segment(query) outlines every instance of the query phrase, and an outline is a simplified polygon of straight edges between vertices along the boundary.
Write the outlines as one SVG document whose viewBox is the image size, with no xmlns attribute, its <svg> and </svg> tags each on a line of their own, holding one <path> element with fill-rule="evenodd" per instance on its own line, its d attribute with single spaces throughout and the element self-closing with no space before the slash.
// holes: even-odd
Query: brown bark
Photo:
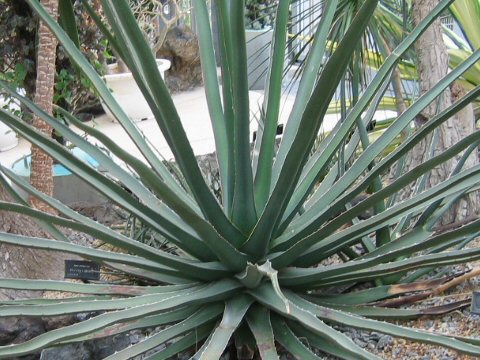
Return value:
<svg viewBox="0 0 480 360">
<path fill-rule="evenodd" d="M 403 92 L 401 80 L 401 76 L 399 71 L 398 68 L 395 68 L 392 75 L 392 84 L 395 97 L 395 104 L 397 112 L 398 117 L 399 116 L 405 111 L 407 107 L 405 101 L 403 97 Z"/>
<path fill-rule="evenodd" d="M 55 279 L 59 280 L 63 278 L 64 259 L 60 254 L 28 248 L 14 246 L 0 243 L 0 278 L 8 278 Z M 0 232 L 15 234 L 34 237 L 48 237 L 48 234 L 43 230 L 31 219 L 23 215 L 2 211 L 0 211 Z M 3 290 L 0 290 L 0 300 L 30 297 L 35 296 L 35 293 L 15 290 Z M 2 186 L 0 186 L 0 201 L 6 201 L 10 202 L 12 200 L 8 195 Z"/>
<path fill-rule="evenodd" d="M 407 106 L 404 99 L 403 94 L 401 75 L 398 66 L 394 68 L 391 81 L 395 98 L 395 104 L 398 117 L 406 110 Z M 391 52 L 391 48 L 383 38 L 379 39 L 382 41 L 386 52 L 386 56 L 390 56 Z"/>
<path fill-rule="evenodd" d="M 52 114 L 54 87 L 56 53 L 57 41 L 55 37 L 44 23 L 40 21 L 38 32 L 37 73 L 35 99 L 35 103 L 48 113 Z M 32 145 L 31 152 L 32 152 L 31 173 L 30 181 L 33 186 L 47 195 L 53 195 L 53 176 L 52 172 L 53 164 L 53 159 L 36 146 Z M 33 121 L 33 126 L 48 136 L 52 135 L 52 127 L 35 115 Z M 58 14 L 58 0 L 41 0 L 41 3 L 52 17 L 57 18 Z M 30 201 L 32 205 L 40 210 L 52 212 L 51 208 L 36 198 L 31 197 Z"/>
<path fill-rule="evenodd" d="M 415 45 L 418 61 L 418 67 L 420 90 L 420 94 L 424 94 L 442 79 L 448 73 L 448 56 L 446 47 L 443 41 L 441 24 L 438 18 L 418 40 Z M 472 107 L 468 107 L 455 116 L 449 119 L 437 129 L 437 137 L 433 146 L 434 156 L 438 155 L 468 135 L 475 131 Z M 461 91 L 455 83 L 450 89 L 449 87 L 422 112 L 422 116 L 416 118 L 415 125 L 417 129 L 436 114 L 451 105 Z M 471 194 L 460 201 L 445 217 L 441 223 L 445 224 L 461 220 L 473 215 L 478 211 L 478 200 L 476 194 Z M 404 168 L 405 172 L 424 162 L 427 158 L 432 138 L 431 135 L 418 145 L 407 155 Z M 428 177 L 427 188 L 434 186 L 448 178 L 460 158 L 461 154 L 455 158 L 440 165 L 432 170 Z M 439 0 L 413 0 L 413 11 L 414 23 L 417 24 L 438 4 Z M 467 161 L 463 168 L 468 168 L 479 162 L 474 153 Z M 402 197 L 408 197 L 412 195 L 413 187 L 410 187 Z M 451 88 L 455 88 L 454 94 L 452 94 Z"/>
</svg>

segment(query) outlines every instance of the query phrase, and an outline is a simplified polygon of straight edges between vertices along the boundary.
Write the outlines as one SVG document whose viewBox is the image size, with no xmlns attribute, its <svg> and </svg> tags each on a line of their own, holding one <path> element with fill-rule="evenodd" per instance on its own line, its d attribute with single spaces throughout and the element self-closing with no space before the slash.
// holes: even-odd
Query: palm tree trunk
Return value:
<svg viewBox="0 0 480 360">
<path fill-rule="evenodd" d="M 418 68 L 420 88 L 420 93 L 424 94 L 443 78 L 448 73 L 448 56 L 446 47 L 443 41 L 441 24 L 438 18 L 414 45 L 418 58 Z M 438 155 L 468 135 L 475 131 L 473 113 L 472 108 L 468 108 L 446 121 L 442 126 L 437 129 L 437 136 L 433 149 L 434 155 Z M 475 214 L 478 208 L 478 200 L 476 194 L 472 194 L 463 198 L 445 217 L 442 222 L 444 224 L 459 221 Z M 417 118 L 415 126 L 420 127 L 436 114 L 451 105 L 455 100 L 449 87 L 443 93 L 422 112 L 422 117 Z M 424 162 L 427 158 L 432 137 L 430 137 L 417 146 L 407 155 L 404 172 Z M 427 181 L 428 188 L 448 178 L 459 159 L 460 155 L 455 158 L 433 169 Z M 415 26 L 438 4 L 439 0 L 413 0 L 413 14 Z M 467 161 L 464 167 L 468 168 L 479 162 L 477 157 L 474 153 Z"/>
<path fill-rule="evenodd" d="M 57 253 L 22 247 L 19 247 L 0 243 L 0 257 L 2 260 L 0 264 L 0 278 L 6 278 L 55 279 L 59 280 L 63 279 L 64 257 Z M 31 219 L 20 214 L 12 213 L 5 211 L 0 211 L 0 232 L 35 237 L 51 237 Z M 7 300 L 38 296 L 35 292 L 1 289 L 0 292 L 0 300 Z M 12 202 L 12 200 L 3 187 L 0 184 L 0 201 Z"/>
<path fill-rule="evenodd" d="M 41 20 L 38 31 L 37 73 L 35 99 L 35 103 L 48 113 L 52 115 L 52 107 L 54 90 L 55 68 L 57 40 L 44 23 Z M 30 180 L 32 185 L 39 190 L 48 195 L 53 195 L 53 159 L 46 154 L 37 147 L 32 144 L 32 149 L 31 176 Z M 57 18 L 58 14 L 58 0 L 41 0 L 41 3 L 53 18 Z M 51 136 L 53 128 L 35 115 L 33 122 L 34 127 L 48 136 Z M 49 207 L 38 199 L 32 197 L 30 200 L 32 206 L 44 211 L 52 211 Z"/>
</svg>

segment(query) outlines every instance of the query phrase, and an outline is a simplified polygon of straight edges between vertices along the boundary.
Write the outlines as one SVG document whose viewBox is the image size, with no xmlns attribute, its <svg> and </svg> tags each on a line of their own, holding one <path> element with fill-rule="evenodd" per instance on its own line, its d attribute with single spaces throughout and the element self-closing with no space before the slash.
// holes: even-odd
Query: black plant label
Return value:
<svg viewBox="0 0 480 360">
<path fill-rule="evenodd" d="M 471 308 L 471 312 L 475 314 L 480 314 L 480 292 L 474 292 L 473 294 Z"/>
<path fill-rule="evenodd" d="M 65 260 L 65 278 L 71 279 L 94 280 L 100 280 L 100 265 L 96 263 L 91 261 L 69 260 Z"/>
</svg>

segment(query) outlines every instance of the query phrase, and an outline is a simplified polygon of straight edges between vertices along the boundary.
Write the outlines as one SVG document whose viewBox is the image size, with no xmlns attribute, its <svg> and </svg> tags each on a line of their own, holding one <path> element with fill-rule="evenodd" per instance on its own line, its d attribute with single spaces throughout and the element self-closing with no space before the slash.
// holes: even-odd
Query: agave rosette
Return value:
<svg viewBox="0 0 480 360">
<path fill-rule="evenodd" d="M 43 334 L 23 343 L 0 347 L 0 359 L 31 353 L 48 347 L 95 339 L 136 329 L 161 326 L 163 330 L 108 358 L 127 359 L 154 349 L 151 359 L 164 359 L 196 346 L 195 359 L 218 359 L 232 342 L 241 350 L 257 348 L 261 359 L 278 359 L 277 345 L 300 358 L 321 359 L 315 349 L 346 359 L 375 359 L 379 357 L 356 345 L 337 325 L 378 332 L 443 346 L 472 355 L 480 355 L 478 339 L 458 339 L 399 326 L 380 320 L 420 316 L 428 311 L 420 309 L 387 309 L 370 304 L 410 292 L 413 287 L 396 285 L 420 277 L 423 270 L 480 259 L 480 249 L 462 249 L 460 245 L 473 239 L 480 230 L 479 221 L 439 235 L 432 228 L 452 203 L 462 195 L 478 189 L 480 166 L 456 171 L 449 179 L 400 203 L 391 204 L 386 201 L 411 182 L 419 180 L 435 166 L 463 152 L 464 158 L 478 146 L 480 133 L 475 133 L 383 187 L 379 176 L 443 122 L 478 96 L 479 86 L 426 124 L 387 156 L 378 157 L 419 112 L 480 58 L 477 50 L 398 117 L 376 141 L 369 145 L 365 130 L 385 92 L 394 65 L 432 21 L 452 2 L 444 0 L 393 51 L 355 104 L 315 150 L 311 151 L 331 100 L 368 23 L 377 6 L 376 0 L 366 0 L 328 61 L 323 65 L 327 37 L 338 1 L 329 1 L 322 14 L 282 141 L 276 151 L 275 136 L 279 114 L 290 1 L 279 1 L 262 122 L 252 154 L 249 138 L 249 110 L 243 12 L 244 1 L 216 0 L 222 87 L 218 83 L 212 34 L 205 0 L 192 0 L 199 31 L 200 48 L 208 105 L 214 132 L 222 191 L 220 203 L 207 186 L 171 98 L 126 0 L 101 0 L 108 26 L 96 18 L 98 25 L 132 71 L 175 158 L 183 183 L 176 179 L 118 105 L 103 82 L 70 39 L 35 0 L 27 1 L 48 25 L 136 145 L 147 162 L 135 158 L 106 135 L 62 111 L 69 124 L 101 142 L 109 152 L 129 166 L 127 172 L 102 151 L 22 97 L 18 98 L 71 142 L 97 160 L 108 176 L 77 160 L 69 151 L 5 110 L 0 110 L 0 118 L 21 135 L 41 148 L 97 190 L 166 239 L 177 250 L 173 253 L 149 247 L 79 214 L 54 199 L 42 194 L 4 167 L 2 185 L 14 193 L 5 178 L 57 209 L 58 215 L 43 214 L 20 201 L 16 204 L 0 202 L 0 209 L 30 215 L 52 234 L 53 239 L 41 239 L 1 233 L 0 242 L 74 254 L 149 281 L 150 286 L 75 283 L 21 279 L 0 279 L 2 288 L 64 291 L 84 295 L 66 300 L 16 300 L 0 306 L 0 316 L 53 316 L 95 311 L 101 314 L 87 320 Z M 64 227 L 86 233 L 125 252 L 117 253 L 70 244 L 57 228 Z M 371 282 L 376 285 L 355 293 L 341 292 L 345 286 Z M 353 199 L 369 187 L 371 193 L 364 201 L 352 206 Z M 374 208 L 373 216 L 363 221 L 357 217 L 367 209 Z M 327 265 L 326 260 L 337 254 L 344 261 Z M 408 227 L 402 225 L 415 216 L 417 220 Z M 15 92 L 2 82 L 5 91 Z"/>
</svg>

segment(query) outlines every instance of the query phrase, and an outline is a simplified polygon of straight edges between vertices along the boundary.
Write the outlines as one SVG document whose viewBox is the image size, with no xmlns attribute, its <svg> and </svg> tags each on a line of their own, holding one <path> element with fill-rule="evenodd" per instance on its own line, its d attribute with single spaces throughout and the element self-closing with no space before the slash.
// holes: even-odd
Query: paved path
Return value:
<svg viewBox="0 0 480 360">
<path fill-rule="evenodd" d="M 173 95 L 173 99 L 179 113 L 180 117 L 192 146 L 195 153 L 199 155 L 213 152 L 215 149 L 211 124 L 209 118 L 208 110 L 203 88 L 197 88 L 193 90 Z M 113 139 L 129 152 L 141 158 L 140 154 L 119 124 L 106 115 L 102 115 L 94 119 L 90 124 L 93 124 Z M 148 119 L 136 123 L 138 127 L 144 134 L 148 140 L 160 153 L 166 159 L 172 159 L 172 154 L 154 119 Z M 30 145 L 24 140 L 20 140 L 19 144 L 15 148 L 8 151 L 0 152 L 0 163 L 5 166 L 10 167 L 13 162 L 30 152 Z M 251 134 L 258 127 L 255 118 L 263 98 L 262 92 L 250 92 L 251 122 Z M 281 124 L 285 122 L 293 104 L 293 96 L 289 96 L 283 103 L 280 119 Z M 327 115 L 323 130 L 326 131 L 331 130 L 337 121 L 337 116 L 335 115 Z"/>
</svg>

